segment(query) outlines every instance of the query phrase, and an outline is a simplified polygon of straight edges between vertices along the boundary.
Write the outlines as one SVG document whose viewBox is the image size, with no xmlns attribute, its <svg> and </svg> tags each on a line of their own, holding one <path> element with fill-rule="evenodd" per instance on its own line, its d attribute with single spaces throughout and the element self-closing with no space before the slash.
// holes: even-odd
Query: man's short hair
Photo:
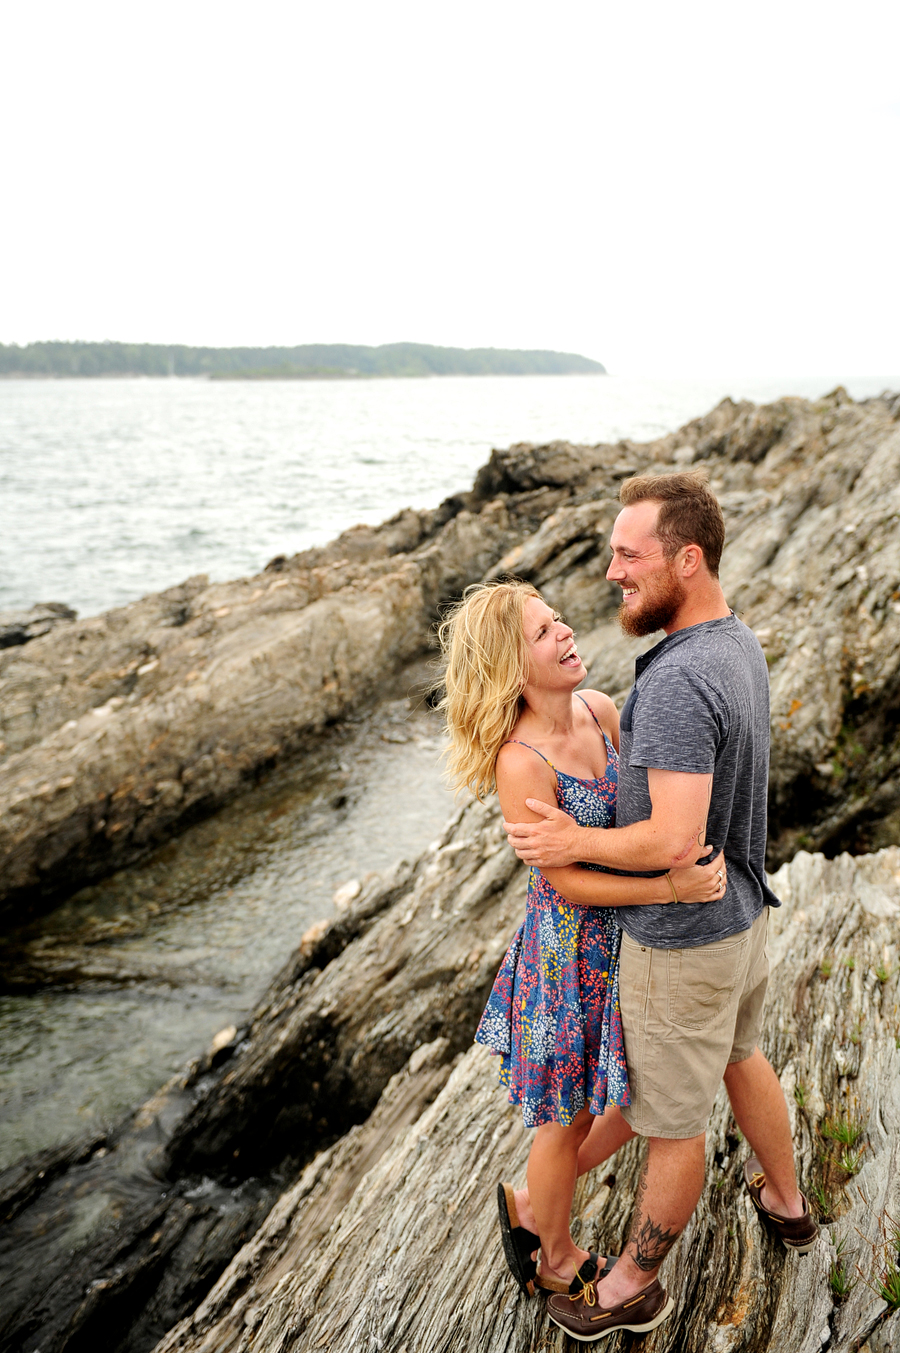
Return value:
<svg viewBox="0 0 900 1353">
<path fill-rule="evenodd" d="M 725 529 L 722 511 L 702 472 L 695 471 L 652 476 L 646 475 L 633 477 L 623 481 L 620 490 L 620 501 L 624 507 L 648 500 L 659 501 L 660 507 L 655 533 L 661 544 L 666 558 L 672 558 L 682 546 L 693 544 L 699 545 L 710 573 L 717 578 L 725 539 Z"/>
</svg>

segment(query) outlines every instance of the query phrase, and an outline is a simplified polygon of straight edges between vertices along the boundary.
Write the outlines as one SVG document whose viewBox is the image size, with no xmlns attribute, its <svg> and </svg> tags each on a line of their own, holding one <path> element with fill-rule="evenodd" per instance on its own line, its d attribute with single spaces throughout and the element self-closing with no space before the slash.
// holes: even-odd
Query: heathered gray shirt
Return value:
<svg viewBox="0 0 900 1353">
<path fill-rule="evenodd" d="M 748 928 L 766 905 L 781 905 L 766 882 L 764 869 L 769 748 L 769 688 L 766 661 L 754 633 L 733 615 L 678 630 L 637 659 L 635 681 L 619 721 L 621 744 L 616 824 L 623 827 L 651 816 L 647 769 L 714 774 L 706 840 L 725 852 L 728 874 L 727 892 L 721 900 L 704 904 L 618 907 L 615 916 L 626 933 L 638 943 L 660 948 L 686 948 L 711 943 Z"/>
</svg>

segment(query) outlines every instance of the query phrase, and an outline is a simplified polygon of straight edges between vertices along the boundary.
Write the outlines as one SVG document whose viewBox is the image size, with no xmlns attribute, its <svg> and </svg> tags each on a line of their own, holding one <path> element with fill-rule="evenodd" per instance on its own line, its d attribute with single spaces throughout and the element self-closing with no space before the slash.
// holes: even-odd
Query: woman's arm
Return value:
<svg viewBox="0 0 900 1353">
<path fill-rule="evenodd" d="M 656 878 L 639 878 L 607 874 L 575 865 L 542 871 L 552 887 L 569 901 L 577 904 L 609 907 L 665 903 L 675 900 L 666 874 Z M 497 791 L 506 820 L 522 822 L 538 820 L 538 815 L 527 809 L 526 798 L 540 798 L 553 803 L 556 797 L 556 776 L 549 766 L 532 750 L 517 743 L 508 743 L 501 748 L 496 767 Z M 725 867 L 721 856 L 711 865 L 679 869 L 675 875 L 678 900 L 688 902 L 712 901 L 721 896 L 717 871 Z"/>
<path fill-rule="evenodd" d="M 609 874 L 575 865 L 541 871 L 547 879 L 551 887 L 568 901 L 576 904 L 608 907 L 659 904 L 674 902 L 695 903 L 717 901 L 723 896 L 727 873 L 723 853 L 706 865 L 675 870 L 655 878 L 639 878 Z"/>
</svg>

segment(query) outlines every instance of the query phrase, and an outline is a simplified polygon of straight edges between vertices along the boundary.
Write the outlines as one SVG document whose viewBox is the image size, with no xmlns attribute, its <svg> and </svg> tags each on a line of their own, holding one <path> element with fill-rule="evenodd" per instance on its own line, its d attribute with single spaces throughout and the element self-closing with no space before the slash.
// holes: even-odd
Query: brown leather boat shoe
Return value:
<svg viewBox="0 0 900 1353">
<path fill-rule="evenodd" d="M 787 1218 L 771 1212 L 761 1203 L 761 1193 L 766 1181 L 760 1161 L 752 1155 L 744 1166 L 744 1178 L 751 1200 L 764 1227 L 780 1240 L 786 1249 L 802 1254 L 808 1253 L 814 1246 L 819 1233 L 818 1225 L 810 1215 L 807 1199 L 801 1192 L 804 1210 L 800 1218 Z"/>
<path fill-rule="evenodd" d="M 547 1309 L 550 1319 L 575 1339 L 586 1342 L 593 1342 L 618 1330 L 626 1330 L 637 1333 L 646 1333 L 660 1325 L 671 1313 L 675 1305 L 656 1278 L 646 1288 L 621 1303 L 608 1307 L 599 1304 L 596 1288 L 593 1284 L 586 1284 L 578 1296 L 553 1296 L 548 1300 Z"/>
</svg>

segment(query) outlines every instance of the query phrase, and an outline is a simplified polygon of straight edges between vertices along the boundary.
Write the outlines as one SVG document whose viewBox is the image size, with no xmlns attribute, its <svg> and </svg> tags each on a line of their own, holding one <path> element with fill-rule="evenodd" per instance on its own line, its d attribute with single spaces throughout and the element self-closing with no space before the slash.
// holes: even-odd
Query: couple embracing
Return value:
<svg viewBox="0 0 900 1353">
<path fill-rule="evenodd" d="M 506 955 L 475 1037 L 500 1057 L 500 1080 L 534 1132 L 525 1188 L 499 1185 L 500 1226 L 507 1263 L 523 1291 L 547 1290 L 549 1317 L 577 1339 L 592 1341 L 621 1328 L 641 1333 L 657 1327 L 675 1307 L 656 1274 L 696 1207 L 705 1179 L 705 1128 L 723 1078 L 736 1121 L 752 1152 L 743 1173 L 759 1218 L 789 1248 L 805 1254 L 815 1243 L 817 1228 L 796 1182 L 787 1108 L 778 1079 L 758 1047 L 767 979 L 766 929 L 769 906 L 779 906 L 764 871 L 769 738 L 767 665 L 755 635 L 730 611 L 717 576 L 725 535 L 720 506 L 701 475 L 691 473 L 629 479 L 622 485 L 607 577 L 622 587 L 619 623 L 633 637 L 664 631 L 666 637 L 636 661 L 636 679 L 620 716 L 607 695 L 576 689 L 586 675 L 571 630 L 531 586 L 516 582 L 474 588 L 443 624 L 450 773 L 480 796 L 497 788 L 510 844 L 531 867 L 525 919 Z M 637 1134 L 649 1140 L 630 1230 L 622 1255 L 604 1258 L 582 1250 L 571 1240 L 570 1215 L 575 1181 Z"/>
</svg>

